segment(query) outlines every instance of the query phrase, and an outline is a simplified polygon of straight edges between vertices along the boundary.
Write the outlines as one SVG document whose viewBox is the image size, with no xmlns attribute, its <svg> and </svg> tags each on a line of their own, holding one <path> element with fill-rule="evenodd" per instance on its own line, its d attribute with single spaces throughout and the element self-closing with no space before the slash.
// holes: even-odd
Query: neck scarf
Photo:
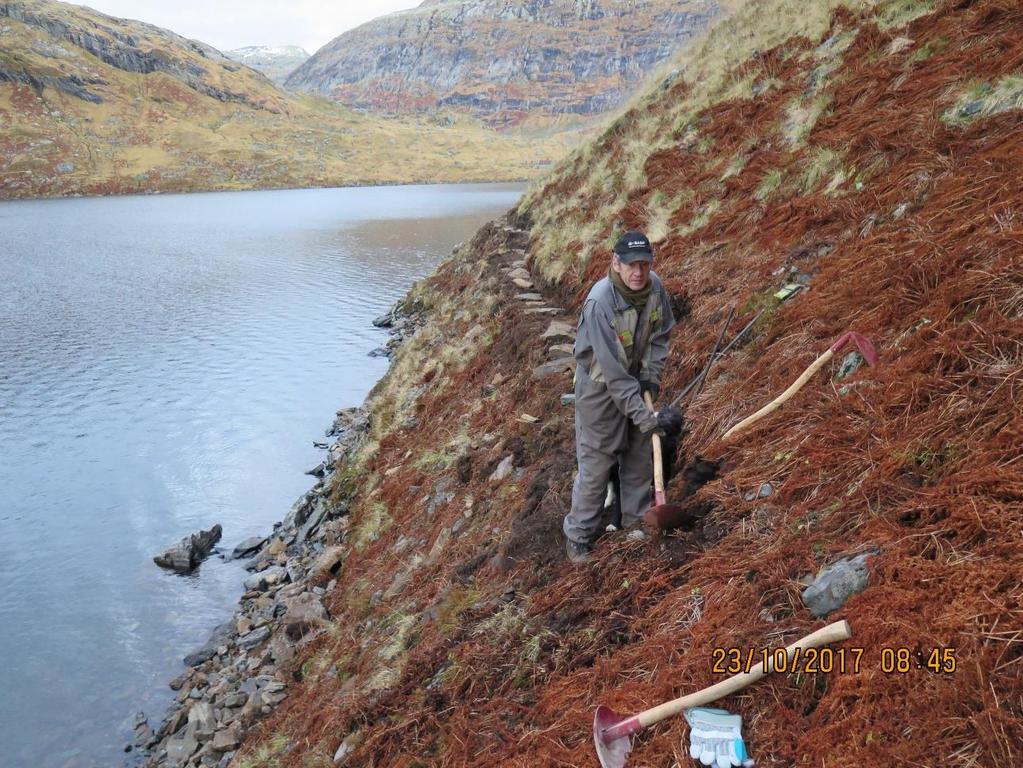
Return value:
<svg viewBox="0 0 1023 768">
<path fill-rule="evenodd" d="M 644 288 L 639 290 L 634 290 L 630 288 L 613 268 L 609 267 L 608 276 L 614 287 L 629 304 L 640 312 L 646 304 L 652 289 L 652 284 L 649 280 Z"/>
</svg>

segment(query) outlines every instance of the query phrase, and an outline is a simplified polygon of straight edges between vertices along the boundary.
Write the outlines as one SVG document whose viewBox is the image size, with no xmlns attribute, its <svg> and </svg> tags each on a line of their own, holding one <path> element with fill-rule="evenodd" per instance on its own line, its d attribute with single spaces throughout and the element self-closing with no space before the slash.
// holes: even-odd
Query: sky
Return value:
<svg viewBox="0 0 1023 768">
<path fill-rule="evenodd" d="M 379 16 L 420 5 L 421 0 L 360 0 L 356 2 L 321 0 L 294 0 L 288 3 L 277 0 L 86 0 L 78 3 L 113 16 L 139 20 L 163 27 L 183 36 L 200 40 L 222 50 L 229 50 L 249 45 L 300 45 L 310 54 L 341 33 Z"/>
</svg>

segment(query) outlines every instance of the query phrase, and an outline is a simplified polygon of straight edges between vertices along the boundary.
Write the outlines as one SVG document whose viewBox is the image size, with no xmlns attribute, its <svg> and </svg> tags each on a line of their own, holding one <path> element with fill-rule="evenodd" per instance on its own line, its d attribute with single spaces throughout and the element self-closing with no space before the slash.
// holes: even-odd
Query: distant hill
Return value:
<svg viewBox="0 0 1023 768">
<path fill-rule="evenodd" d="M 685 45 L 723 10 L 718 0 L 647 0 L 643 2 L 617 3 L 598 0 L 428 0 L 417 8 L 385 16 L 342 34 L 317 52 L 284 81 L 288 89 L 317 93 L 354 108 L 389 114 L 420 113 L 451 106 L 498 126 L 512 126 L 537 113 L 591 115 L 609 111 L 624 102 L 651 71 Z"/>
<path fill-rule="evenodd" d="M 83 7 L 47 0 L 17 0 L 0 4 L 0 197 L 337 185 L 364 183 L 522 179 L 534 175 L 562 153 L 564 138 L 499 137 L 471 120 L 431 117 L 419 120 L 388 121 L 355 113 L 319 98 L 286 93 L 257 71 L 234 61 L 210 46 L 145 23 L 114 18 Z"/>
<path fill-rule="evenodd" d="M 262 73 L 277 84 L 282 84 L 289 74 L 307 60 L 311 55 L 299 46 L 248 46 L 224 52 L 227 57 L 254 69 Z"/>
</svg>

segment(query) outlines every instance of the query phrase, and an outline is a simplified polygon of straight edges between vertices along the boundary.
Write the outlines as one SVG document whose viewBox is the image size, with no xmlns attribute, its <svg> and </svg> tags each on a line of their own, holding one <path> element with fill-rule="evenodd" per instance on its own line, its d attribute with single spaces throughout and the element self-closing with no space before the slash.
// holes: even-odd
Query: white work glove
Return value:
<svg viewBox="0 0 1023 768">
<path fill-rule="evenodd" d="M 704 765 L 719 768 L 737 768 L 741 766 L 749 768 L 755 764 L 749 757 L 741 733 L 741 716 L 731 714 L 725 710 L 700 707 L 684 710 L 684 716 L 690 726 L 690 754 L 693 759 L 698 760 Z"/>
</svg>

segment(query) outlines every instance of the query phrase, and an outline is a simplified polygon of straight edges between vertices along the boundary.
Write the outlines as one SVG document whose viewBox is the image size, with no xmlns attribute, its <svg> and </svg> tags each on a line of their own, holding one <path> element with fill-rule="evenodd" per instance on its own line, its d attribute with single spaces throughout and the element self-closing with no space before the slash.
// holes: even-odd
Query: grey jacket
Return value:
<svg viewBox="0 0 1023 768">
<path fill-rule="evenodd" d="M 577 366 L 575 386 L 576 438 L 579 443 L 609 453 L 625 449 L 629 418 L 644 432 L 651 432 L 656 426 L 656 418 L 643 402 L 639 385 L 640 380 L 659 384 L 668 349 L 668 340 L 674 321 L 667 292 L 658 276 L 650 272 L 652 288 L 646 311 L 649 328 L 647 343 L 634 354 L 633 343 L 639 334 L 636 327 L 640 314 L 615 289 L 607 276 L 597 282 L 590 291 L 582 308 L 574 349 Z M 630 359 L 638 359 L 638 375 L 634 376 L 629 371 Z"/>
</svg>

